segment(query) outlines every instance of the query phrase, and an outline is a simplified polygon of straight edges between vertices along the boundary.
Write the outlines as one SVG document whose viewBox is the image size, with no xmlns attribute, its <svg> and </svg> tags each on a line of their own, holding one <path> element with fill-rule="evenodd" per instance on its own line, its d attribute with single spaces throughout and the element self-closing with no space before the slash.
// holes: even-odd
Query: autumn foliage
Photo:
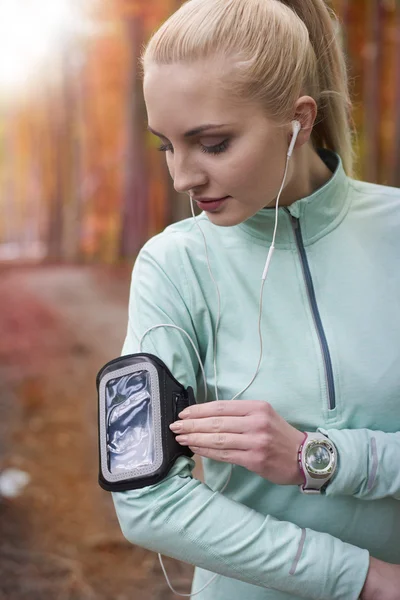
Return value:
<svg viewBox="0 0 400 600">
<path fill-rule="evenodd" d="M 55 49 L 44 72 L 37 73 L 26 89 L 14 95 L 0 91 L 0 260 L 18 258 L 51 261 L 116 263 L 133 258 L 145 241 L 172 221 L 191 215 L 190 210 L 173 191 L 163 155 L 155 151 L 157 140 L 146 131 L 146 115 L 137 68 L 137 59 L 142 45 L 154 29 L 181 4 L 178 0 L 109 0 L 98 2 L 91 18 L 96 26 L 92 35 L 79 35 L 69 44 Z M 342 22 L 341 36 L 348 56 L 357 138 L 357 176 L 366 180 L 400 187 L 400 7 L 395 0 L 367 0 L 363 2 L 336 0 L 333 4 Z"/>
</svg>

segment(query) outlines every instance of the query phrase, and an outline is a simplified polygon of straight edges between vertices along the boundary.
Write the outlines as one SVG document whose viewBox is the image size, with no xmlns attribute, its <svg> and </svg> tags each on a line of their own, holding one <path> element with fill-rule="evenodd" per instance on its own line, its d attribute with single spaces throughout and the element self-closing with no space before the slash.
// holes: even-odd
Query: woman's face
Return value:
<svg viewBox="0 0 400 600">
<path fill-rule="evenodd" d="M 219 226 L 238 225 L 267 205 L 272 206 L 282 182 L 289 141 L 288 130 L 277 126 L 265 116 L 261 108 L 248 102 L 236 102 L 222 89 L 215 65 L 206 61 L 197 64 L 149 65 L 146 69 L 144 84 L 144 95 L 147 108 L 149 129 L 159 137 L 166 155 L 167 164 L 177 192 L 188 193 L 196 200 L 200 198 L 219 199 L 230 196 L 213 211 L 202 204 L 199 208 L 206 210 L 209 220 Z M 210 127 L 202 131 L 192 131 L 206 125 Z"/>
</svg>

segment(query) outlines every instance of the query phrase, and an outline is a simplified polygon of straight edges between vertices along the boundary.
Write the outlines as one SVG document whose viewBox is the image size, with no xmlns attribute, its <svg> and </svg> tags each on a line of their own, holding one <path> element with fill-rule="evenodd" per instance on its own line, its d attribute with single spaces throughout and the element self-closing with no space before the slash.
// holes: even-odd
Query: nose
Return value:
<svg viewBox="0 0 400 600">
<path fill-rule="evenodd" d="M 189 159 L 179 158 L 175 153 L 173 164 L 171 170 L 171 174 L 174 184 L 174 189 L 179 193 L 184 193 L 202 186 L 206 183 L 207 179 L 206 175 L 195 162 L 189 164 Z"/>
</svg>

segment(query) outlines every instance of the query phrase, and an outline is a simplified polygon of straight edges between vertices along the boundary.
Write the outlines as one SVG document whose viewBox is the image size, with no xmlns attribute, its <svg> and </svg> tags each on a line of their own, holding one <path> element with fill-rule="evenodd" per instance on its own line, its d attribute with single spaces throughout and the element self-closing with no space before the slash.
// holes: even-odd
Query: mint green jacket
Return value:
<svg viewBox="0 0 400 600">
<path fill-rule="evenodd" d="M 264 289 L 262 328 L 264 353 L 256 380 L 238 399 L 266 400 L 292 425 L 302 431 L 319 431 L 329 436 L 338 449 L 338 471 L 323 495 L 302 495 L 297 486 L 278 486 L 242 467 L 234 465 L 231 480 L 222 494 L 218 492 L 229 476 L 230 464 L 202 458 L 205 484 L 193 478 L 194 460 L 181 456 L 162 483 L 136 490 L 112 494 L 123 535 L 134 544 L 196 566 L 192 594 L 205 585 L 215 573 L 221 574 L 198 596 L 196 600 L 357 600 L 366 579 L 370 556 L 400 564 L 400 189 L 353 180 L 345 175 L 339 155 L 321 150 L 321 156 L 334 174 L 323 187 L 287 208 L 280 208 L 276 247 Z M 216 290 L 210 277 L 201 233 L 192 218 L 173 224 L 144 244 L 133 269 L 127 334 L 122 354 L 139 352 L 139 340 L 147 328 L 162 323 L 176 324 L 191 336 L 205 365 L 209 401 L 215 400 L 213 354 L 218 305 Z M 211 269 L 222 296 L 217 351 L 218 399 L 230 400 L 249 383 L 256 370 L 259 356 L 258 315 L 262 273 L 273 234 L 275 209 L 263 209 L 246 221 L 230 228 L 212 225 L 204 211 L 197 219 L 206 238 Z M 159 355 L 182 385 L 194 387 L 198 403 L 204 401 L 204 386 L 196 354 L 183 332 L 170 328 L 157 328 L 144 337 L 142 351 Z"/>
</svg>

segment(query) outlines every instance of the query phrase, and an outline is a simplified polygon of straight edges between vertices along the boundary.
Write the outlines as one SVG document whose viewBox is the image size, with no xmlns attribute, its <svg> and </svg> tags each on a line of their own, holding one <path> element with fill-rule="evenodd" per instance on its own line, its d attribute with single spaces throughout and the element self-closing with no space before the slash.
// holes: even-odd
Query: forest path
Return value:
<svg viewBox="0 0 400 600">
<path fill-rule="evenodd" d="M 0 472 L 9 466 L 29 473 L 31 479 L 18 498 L 0 498 L 0 600 L 137 600 L 171 600 L 178 597 L 169 590 L 156 554 L 129 544 L 121 534 L 110 495 L 98 486 L 97 411 L 96 374 L 103 364 L 120 354 L 126 331 L 131 268 L 44 266 L 40 267 L 0 267 Z M 189 593 L 193 566 L 163 557 L 171 583 L 180 593 Z M 195 476 L 200 477 L 201 468 L 197 465 Z"/>
</svg>

